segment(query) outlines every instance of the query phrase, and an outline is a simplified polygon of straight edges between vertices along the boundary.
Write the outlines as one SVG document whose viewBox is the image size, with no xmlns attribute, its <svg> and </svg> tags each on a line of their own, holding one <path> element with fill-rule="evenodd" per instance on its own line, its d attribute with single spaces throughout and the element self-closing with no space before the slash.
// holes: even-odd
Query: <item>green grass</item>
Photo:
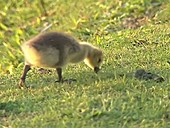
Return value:
<svg viewBox="0 0 170 128">
<path fill-rule="evenodd" d="M 0 76 L 0 127 L 4 128 L 9 127 L 28 127 L 41 128 L 39 127 L 60 128 L 64 127 L 73 128 L 92 127 L 99 128 L 134 128 L 138 127 L 143 128 L 170 128 L 170 65 L 166 62 L 170 61 L 170 0 L 127 0 L 117 1 L 109 0 L 105 1 L 89 0 L 79 0 L 75 1 L 69 0 L 60 0 L 56 1 L 50 0 L 44 0 L 44 4 L 47 15 L 45 15 L 45 12 L 40 1 L 35 1 L 21 0 L 17 2 L 13 1 L 1 1 L 0 20 Z M 57 79 L 57 75 L 54 69 L 50 74 L 38 74 L 37 68 L 33 68 L 28 74 L 26 82 L 32 88 L 20 90 L 17 86 L 20 78 L 24 63 L 24 59 L 20 48 L 20 44 L 39 33 L 50 24 L 53 25 L 46 31 L 64 31 L 70 33 L 79 40 L 88 41 L 102 49 L 104 53 L 104 61 L 100 72 L 96 74 L 83 63 L 76 65 L 70 65 L 64 69 L 64 78 L 76 78 L 77 81 L 70 84 L 60 84 L 53 82 Z M 141 68 L 150 72 L 158 74 L 164 77 L 165 81 L 161 83 L 157 83 L 153 81 L 147 81 L 139 80 L 134 78 L 134 72 Z"/>
</svg>

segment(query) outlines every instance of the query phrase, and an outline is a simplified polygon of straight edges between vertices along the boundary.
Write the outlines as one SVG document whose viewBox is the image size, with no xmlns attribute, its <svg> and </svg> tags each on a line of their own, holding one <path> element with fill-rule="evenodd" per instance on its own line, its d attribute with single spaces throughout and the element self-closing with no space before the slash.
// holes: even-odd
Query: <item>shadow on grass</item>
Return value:
<svg viewBox="0 0 170 128">
<path fill-rule="evenodd" d="M 22 112 L 21 107 L 22 109 L 22 105 L 21 102 L 17 101 L 10 101 L 6 102 L 0 103 L 0 110 L 1 112 L 0 117 L 2 117 L 3 116 L 3 113 L 11 113 L 11 112 L 15 114 L 18 114 Z M 4 115 L 4 117 L 5 116 L 7 115 Z"/>
<path fill-rule="evenodd" d="M 41 111 L 43 106 L 43 103 L 45 99 L 37 98 L 39 99 L 29 99 L 23 100 L 9 101 L 0 103 L 0 121 L 1 119 L 1 118 L 10 116 L 12 114 L 17 115 L 24 112 L 25 113 L 29 112 L 28 113 L 32 112 L 31 113 L 35 111 L 36 112 Z"/>
<path fill-rule="evenodd" d="M 89 70 L 83 71 L 85 70 L 79 70 L 78 72 L 74 72 L 74 73 L 70 71 L 64 70 L 63 75 L 63 79 L 75 79 L 77 80 L 70 83 L 76 83 L 76 82 L 80 84 L 89 84 L 94 83 L 98 81 L 104 81 L 108 79 L 113 79 L 111 80 L 115 79 L 115 75 L 117 75 L 116 72 L 108 71 L 109 72 L 102 70 L 97 73 L 97 74 L 93 71 L 91 70 L 87 71 Z M 56 80 L 58 80 L 58 76 L 55 70 L 51 70 L 50 73 L 40 73 L 36 71 L 33 73 L 38 74 L 39 78 L 38 76 L 38 81 L 46 81 L 48 83 L 55 83 Z"/>
<path fill-rule="evenodd" d="M 122 71 L 119 69 L 113 70 L 115 69 L 110 70 L 106 69 L 102 69 L 102 70 L 97 73 L 97 74 L 92 71 L 82 71 L 80 70 L 79 72 L 75 73 L 65 71 L 63 75 L 64 79 L 76 79 L 76 83 L 77 82 L 80 84 L 90 84 L 101 81 L 114 80 L 118 78 L 135 79 L 137 79 L 141 81 L 153 81 L 157 82 L 157 79 L 153 79 L 156 77 L 152 77 L 152 75 L 157 77 L 159 76 L 166 79 L 165 80 L 166 82 L 168 79 L 168 75 L 165 75 L 170 71 L 162 71 L 158 69 L 155 69 L 154 73 L 152 70 L 150 73 L 149 69 L 145 70 L 147 71 L 147 75 L 145 72 L 146 75 L 141 74 L 141 76 L 139 73 L 138 77 L 134 76 L 136 75 L 135 73 L 139 70 L 137 69 L 131 72 L 126 72 Z M 52 76 L 56 73 L 54 72 L 51 74 L 49 74 L 50 76 L 46 78 L 49 79 L 45 81 L 49 82 L 54 81 L 58 79 L 58 77 L 54 76 Z M 163 82 L 165 81 L 163 80 L 159 82 Z M 42 73 L 41 75 L 43 75 Z M 74 81 L 73 83 L 75 83 Z"/>
</svg>

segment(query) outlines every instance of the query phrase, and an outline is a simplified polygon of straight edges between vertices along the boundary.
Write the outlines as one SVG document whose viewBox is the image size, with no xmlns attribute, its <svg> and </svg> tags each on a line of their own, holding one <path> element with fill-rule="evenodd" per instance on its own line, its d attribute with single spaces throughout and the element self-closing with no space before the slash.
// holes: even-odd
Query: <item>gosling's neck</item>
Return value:
<svg viewBox="0 0 170 128">
<path fill-rule="evenodd" d="M 77 63 L 82 61 L 87 58 L 88 58 L 89 55 L 92 50 L 92 45 L 90 45 L 90 44 L 85 42 L 81 42 L 80 45 L 81 49 L 78 53 L 77 52 L 71 60 L 72 63 Z"/>
</svg>

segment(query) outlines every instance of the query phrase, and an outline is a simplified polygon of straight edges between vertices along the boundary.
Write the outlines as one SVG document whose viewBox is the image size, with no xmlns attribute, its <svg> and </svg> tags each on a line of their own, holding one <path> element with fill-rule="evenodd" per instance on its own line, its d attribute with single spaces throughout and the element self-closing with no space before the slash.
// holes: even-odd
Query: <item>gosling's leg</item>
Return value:
<svg viewBox="0 0 170 128">
<path fill-rule="evenodd" d="M 56 68 L 56 69 L 58 76 L 58 81 L 55 82 L 63 82 L 62 75 L 62 68 Z"/>
<path fill-rule="evenodd" d="M 24 65 L 24 69 L 19 83 L 19 88 L 25 87 L 25 81 L 27 73 L 31 68 L 29 65 Z"/>
<path fill-rule="evenodd" d="M 65 81 L 62 77 L 62 68 L 56 68 L 58 76 L 58 81 L 55 82 L 65 83 L 64 82 L 71 84 L 70 83 L 77 80 L 75 79 L 65 79 Z"/>
</svg>

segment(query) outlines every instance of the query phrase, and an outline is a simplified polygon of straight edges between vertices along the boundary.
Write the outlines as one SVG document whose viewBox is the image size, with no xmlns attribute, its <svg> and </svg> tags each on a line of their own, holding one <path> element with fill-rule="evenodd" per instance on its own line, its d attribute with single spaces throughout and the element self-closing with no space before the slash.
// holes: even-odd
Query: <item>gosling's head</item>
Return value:
<svg viewBox="0 0 170 128">
<path fill-rule="evenodd" d="M 84 60 L 85 64 L 86 64 L 91 68 L 93 69 L 96 74 L 100 69 L 101 63 L 102 65 L 103 58 L 103 54 L 101 50 L 97 48 L 92 48 L 89 53 L 86 59 Z"/>
</svg>

